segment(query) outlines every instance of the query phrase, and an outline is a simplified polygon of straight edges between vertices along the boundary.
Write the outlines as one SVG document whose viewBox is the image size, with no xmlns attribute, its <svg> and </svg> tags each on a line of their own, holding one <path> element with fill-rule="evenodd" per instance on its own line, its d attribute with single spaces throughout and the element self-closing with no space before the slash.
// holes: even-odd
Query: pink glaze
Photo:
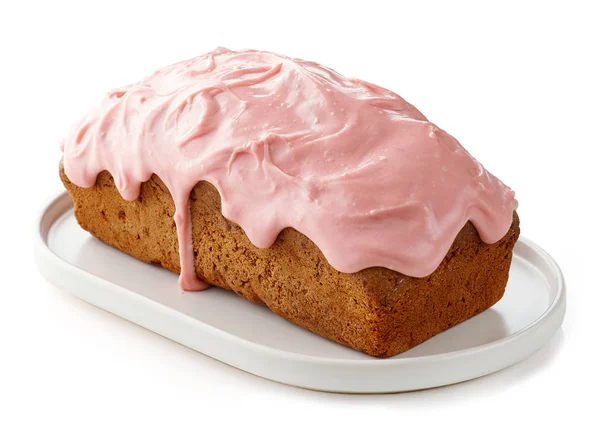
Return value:
<svg viewBox="0 0 600 421">
<path fill-rule="evenodd" d="M 188 198 L 195 183 L 204 179 L 215 185 L 221 195 L 223 215 L 243 228 L 252 243 L 262 249 L 270 246 L 284 227 L 293 227 L 314 241 L 332 266 L 341 272 L 354 272 L 377 265 L 419 278 L 436 270 L 465 222 L 472 221 L 484 242 L 493 243 L 501 239 L 510 227 L 517 204 L 513 191 L 488 172 L 451 136 L 430 122 L 416 109 L 393 92 L 359 80 L 347 78 L 318 64 L 260 51 L 232 51 L 220 48 L 208 54 L 161 69 L 140 82 L 113 91 L 76 126 L 63 145 L 65 171 L 70 180 L 81 187 L 92 187 L 100 171 L 108 169 L 124 199 L 133 200 L 139 196 L 140 184 L 156 173 L 164 182 L 173 196 L 181 262 L 180 286 L 185 290 L 200 290 L 208 286 L 195 277 Z"/>
</svg>

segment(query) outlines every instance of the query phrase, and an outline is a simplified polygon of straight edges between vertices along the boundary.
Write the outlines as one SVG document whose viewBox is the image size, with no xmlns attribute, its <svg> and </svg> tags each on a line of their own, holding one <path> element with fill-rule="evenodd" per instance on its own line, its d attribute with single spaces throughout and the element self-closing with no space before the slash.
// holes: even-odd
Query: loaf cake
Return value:
<svg viewBox="0 0 600 421">
<path fill-rule="evenodd" d="M 348 78 L 322 65 L 262 51 L 235 51 L 219 48 L 205 55 L 164 68 L 139 82 L 112 91 L 76 125 L 63 143 L 60 176 L 73 201 L 78 224 L 97 238 L 136 258 L 179 273 L 179 286 L 185 291 L 200 291 L 211 285 L 228 289 L 319 335 L 373 356 L 386 357 L 401 353 L 492 306 L 502 297 L 507 283 L 513 248 L 520 233 L 514 192 L 482 167 L 454 138 L 426 119 L 416 108 L 391 91 L 357 79 Z"/>
</svg>

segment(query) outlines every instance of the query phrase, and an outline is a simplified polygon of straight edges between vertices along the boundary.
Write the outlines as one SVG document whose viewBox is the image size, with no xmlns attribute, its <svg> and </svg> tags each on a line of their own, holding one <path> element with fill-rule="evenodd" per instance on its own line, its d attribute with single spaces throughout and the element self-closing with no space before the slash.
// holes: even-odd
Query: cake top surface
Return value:
<svg viewBox="0 0 600 421">
<path fill-rule="evenodd" d="M 363 81 L 349 78 L 319 64 L 261 51 L 235 51 L 219 48 L 207 54 L 163 68 L 137 83 L 113 90 L 77 125 L 62 144 L 65 173 L 71 181 L 82 187 L 92 187 L 99 172 L 108 169 L 124 199 L 133 200 L 139 196 L 140 185 L 155 173 L 162 179 L 174 198 L 182 267 L 181 284 L 184 289 L 202 289 L 194 274 L 188 196 L 198 180 L 210 181 L 221 194 L 223 216 L 240 225 L 256 247 L 269 247 L 283 228 L 292 227 L 309 237 L 321 250 L 331 266 L 343 272 L 355 272 L 368 267 L 381 266 L 415 277 L 427 276 L 437 268 L 465 223 L 471 220 L 485 243 L 500 241 L 510 227 L 517 204 L 513 191 L 484 169 L 454 138 L 427 120 L 416 108 L 391 91 Z"/>
</svg>

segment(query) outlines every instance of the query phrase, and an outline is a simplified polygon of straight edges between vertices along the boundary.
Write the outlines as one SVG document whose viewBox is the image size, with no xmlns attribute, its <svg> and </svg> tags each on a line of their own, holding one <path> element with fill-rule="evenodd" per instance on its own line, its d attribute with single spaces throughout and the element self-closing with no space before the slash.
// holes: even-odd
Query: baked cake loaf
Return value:
<svg viewBox="0 0 600 421">
<path fill-rule="evenodd" d="M 136 258 L 178 272 L 183 290 L 200 290 L 212 285 L 230 290 L 319 335 L 374 356 L 395 356 L 492 306 L 503 296 L 519 227 L 514 193 L 475 161 L 454 138 L 438 128 L 396 94 L 365 82 L 346 78 L 322 66 L 264 52 L 217 50 L 204 56 L 162 69 L 139 83 L 112 92 L 74 130 L 64 142 L 60 176 L 74 203 L 78 223 L 100 240 Z"/>
</svg>

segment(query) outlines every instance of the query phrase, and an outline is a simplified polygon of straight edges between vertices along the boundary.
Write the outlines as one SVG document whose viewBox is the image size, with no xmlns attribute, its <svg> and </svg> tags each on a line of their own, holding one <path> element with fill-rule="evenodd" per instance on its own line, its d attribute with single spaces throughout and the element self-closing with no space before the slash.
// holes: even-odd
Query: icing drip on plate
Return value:
<svg viewBox="0 0 600 421">
<path fill-rule="evenodd" d="M 332 266 L 341 272 L 353 272 L 378 265 L 415 277 L 427 276 L 437 268 L 465 223 L 471 220 L 485 243 L 498 242 L 509 229 L 517 205 L 513 191 L 484 169 L 454 138 L 427 120 L 418 110 L 391 91 L 360 80 L 347 78 L 322 65 L 261 51 L 235 51 L 219 48 L 205 55 L 163 68 L 140 82 L 112 91 L 76 126 L 63 144 L 64 168 L 69 180 L 82 187 L 92 187 L 100 171 L 109 170 L 124 200 L 137 199 L 141 184 L 155 173 L 162 179 L 173 197 L 181 263 L 180 286 L 185 290 L 200 290 L 208 286 L 195 276 L 189 205 L 190 192 L 201 179 L 212 183 L 221 194 L 223 215 L 243 228 L 251 242 L 262 249 L 270 246 L 283 228 L 292 227 L 306 235 L 318 246 Z"/>
</svg>

